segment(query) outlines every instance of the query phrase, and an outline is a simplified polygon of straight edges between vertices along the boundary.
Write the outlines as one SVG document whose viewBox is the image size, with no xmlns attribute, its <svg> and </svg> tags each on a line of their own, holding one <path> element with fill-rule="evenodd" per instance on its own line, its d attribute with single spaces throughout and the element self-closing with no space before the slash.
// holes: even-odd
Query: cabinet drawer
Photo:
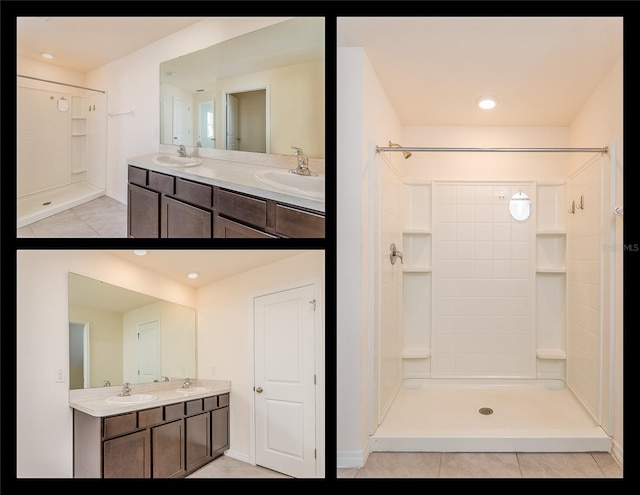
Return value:
<svg viewBox="0 0 640 495">
<path fill-rule="evenodd" d="M 213 187 L 209 185 L 192 182 L 178 177 L 175 183 L 175 197 L 190 203 L 206 208 L 210 209 L 213 204 L 212 200 L 213 196 Z"/>
<path fill-rule="evenodd" d="M 267 233 L 226 218 L 218 216 L 214 221 L 214 230 L 215 234 L 214 237 L 219 238 L 276 238 L 276 236 Z"/>
<path fill-rule="evenodd" d="M 153 425 L 161 423 L 163 419 L 162 407 L 158 407 L 151 409 L 143 410 L 138 412 L 138 428 L 144 428 Z"/>
<path fill-rule="evenodd" d="M 220 189 L 218 192 L 218 213 L 261 228 L 266 228 L 267 224 L 267 201 L 243 195 Z"/>
<path fill-rule="evenodd" d="M 174 193 L 174 177 L 152 171 L 149 171 L 148 186 L 155 191 L 171 195 L 175 194 Z"/>
<path fill-rule="evenodd" d="M 204 411 L 203 406 L 203 401 L 202 399 L 199 399 L 195 400 L 189 401 L 185 403 L 185 413 L 188 415 L 199 413 Z"/>
<path fill-rule="evenodd" d="M 131 166 L 128 166 L 128 182 L 142 186 L 147 186 L 147 170 Z"/>
<path fill-rule="evenodd" d="M 229 406 L 229 394 L 227 393 L 228 394 L 223 394 L 218 396 L 218 407 L 221 408 L 227 406 Z"/>
<path fill-rule="evenodd" d="M 203 399 L 204 405 L 204 411 L 210 411 L 216 409 L 218 406 L 218 396 L 214 396 L 212 397 L 206 397 Z"/>
<path fill-rule="evenodd" d="M 103 434 L 104 438 L 108 438 L 116 436 L 135 431 L 137 428 L 137 416 L 136 412 L 104 418 L 103 423 Z"/>
<path fill-rule="evenodd" d="M 295 209 L 279 204 L 276 207 L 276 232 L 286 237 L 307 238 L 318 238 L 325 237 L 325 217 L 320 215 Z"/>
<path fill-rule="evenodd" d="M 170 421 L 180 419 L 184 416 L 184 403 L 175 404 L 164 406 L 164 417 L 165 421 Z"/>
</svg>

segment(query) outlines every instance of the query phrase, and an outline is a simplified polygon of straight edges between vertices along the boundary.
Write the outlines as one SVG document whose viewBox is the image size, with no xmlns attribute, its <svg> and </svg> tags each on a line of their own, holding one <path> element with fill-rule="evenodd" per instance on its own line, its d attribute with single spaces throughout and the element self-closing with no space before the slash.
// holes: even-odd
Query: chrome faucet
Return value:
<svg viewBox="0 0 640 495">
<path fill-rule="evenodd" d="M 170 381 L 169 377 L 165 376 L 162 376 L 161 379 L 162 382 L 168 382 Z"/>
<path fill-rule="evenodd" d="M 302 149 L 298 147 L 292 146 L 293 151 L 294 150 L 297 157 L 297 167 L 289 172 L 299 175 L 309 176 L 313 176 L 318 175 L 311 171 L 308 166 L 308 158 L 304 156 Z"/>
<path fill-rule="evenodd" d="M 191 384 L 190 379 L 188 378 L 186 378 L 183 384 L 182 388 L 187 389 Z"/>
<path fill-rule="evenodd" d="M 121 396 L 130 396 L 132 390 L 129 383 L 124 383 L 123 385 L 122 392 L 118 395 Z"/>
<path fill-rule="evenodd" d="M 184 144 L 180 144 L 178 150 L 178 155 L 181 157 L 189 157 L 185 146 Z"/>
<path fill-rule="evenodd" d="M 110 387 L 111 385 L 110 381 L 108 380 L 104 380 L 103 385 L 103 387 Z"/>
</svg>

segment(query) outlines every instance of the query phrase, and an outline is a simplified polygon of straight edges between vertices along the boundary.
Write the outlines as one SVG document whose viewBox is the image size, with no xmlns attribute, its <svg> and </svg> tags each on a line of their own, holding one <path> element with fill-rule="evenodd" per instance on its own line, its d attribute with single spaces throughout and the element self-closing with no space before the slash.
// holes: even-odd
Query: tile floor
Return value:
<svg viewBox="0 0 640 495">
<path fill-rule="evenodd" d="M 126 205 L 106 196 L 96 199 L 18 229 L 17 238 L 127 238 L 127 214 Z"/>
<path fill-rule="evenodd" d="M 225 455 L 208 464 L 185 478 L 197 478 L 290 478 L 289 476 L 258 466 L 254 466 L 250 464 L 230 457 Z"/>
<path fill-rule="evenodd" d="M 337 469 L 337 478 L 623 478 L 622 469 L 612 456 L 605 452 L 581 453 L 510 453 L 392 452 L 374 452 L 369 455 L 365 466 L 359 469 L 351 468 Z"/>
</svg>

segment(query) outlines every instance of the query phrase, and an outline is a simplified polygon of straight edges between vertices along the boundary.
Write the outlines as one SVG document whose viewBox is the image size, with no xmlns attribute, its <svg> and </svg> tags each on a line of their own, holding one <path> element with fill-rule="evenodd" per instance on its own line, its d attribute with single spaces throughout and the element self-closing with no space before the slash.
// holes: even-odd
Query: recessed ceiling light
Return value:
<svg viewBox="0 0 640 495">
<path fill-rule="evenodd" d="M 497 103 L 497 99 L 495 97 L 491 96 L 483 96 L 479 98 L 476 101 L 479 107 L 483 109 L 491 109 L 495 107 Z"/>
<path fill-rule="evenodd" d="M 143 256 L 147 254 L 147 251 L 145 250 L 134 250 L 134 254 L 138 255 L 139 256 Z"/>
<path fill-rule="evenodd" d="M 47 53 L 43 53 L 41 54 L 43 58 L 48 59 L 49 59 L 49 60 L 54 58 L 55 57 L 51 54 Z"/>
<path fill-rule="evenodd" d="M 194 272 L 187 274 L 187 278 L 194 279 L 198 277 L 198 273 Z"/>
</svg>

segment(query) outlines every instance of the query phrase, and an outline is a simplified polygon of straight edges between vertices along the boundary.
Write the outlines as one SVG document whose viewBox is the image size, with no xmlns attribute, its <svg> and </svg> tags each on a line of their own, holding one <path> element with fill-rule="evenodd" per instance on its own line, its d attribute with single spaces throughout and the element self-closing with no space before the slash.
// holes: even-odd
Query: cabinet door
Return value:
<svg viewBox="0 0 640 495">
<path fill-rule="evenodd" d="M 179 420 L 152 428 L 152 478 L 181 478 L 186 474 L 185 467 L 185 429 L 183 420 Z"/>
<path fill-rule="evenodd" d="M 212 434 L 212 452 L 214 457 L 216 457 L 223 454 L 225 450 L 229 448 L 229 407 L 222 407 L 224 408 L 217 409 L 211 412 Z"/>
<path fill-rule="evenodd" d="M 200 467 L 208 462 L 212 459 L 211 452 L 211 427 L 210 414 L 209 412 L 186 418 L 186 471 L 190 472 Z"/>
<path fill-rule="evenodd" d="M 103 478 L 151 478 L 150 450 L 150 439 L 149 430 L 144 430 L 103 442 Z"/>
<path fill-rule="evenodd" d="M 162 197 L 161 237 L 166 238 L 212 238 L 212 222 L 213 212 L 198 208 L 165 196 Z"/>
<path fill-rule="evenodd" d="M 325 218 L 324 216 L 300 210 L 287 206 L 278 204 L 276 207 L 276 233 L 283 236 L 291 238 L 321 238 L 325 237 Z"/>
<path fill-rule="evenodd" d="M 127 219 L 128 237 L 137 238 L 160 238 L 160 194 L 132 184 L 128 184 L 128 215 Z"/>
</svg>

